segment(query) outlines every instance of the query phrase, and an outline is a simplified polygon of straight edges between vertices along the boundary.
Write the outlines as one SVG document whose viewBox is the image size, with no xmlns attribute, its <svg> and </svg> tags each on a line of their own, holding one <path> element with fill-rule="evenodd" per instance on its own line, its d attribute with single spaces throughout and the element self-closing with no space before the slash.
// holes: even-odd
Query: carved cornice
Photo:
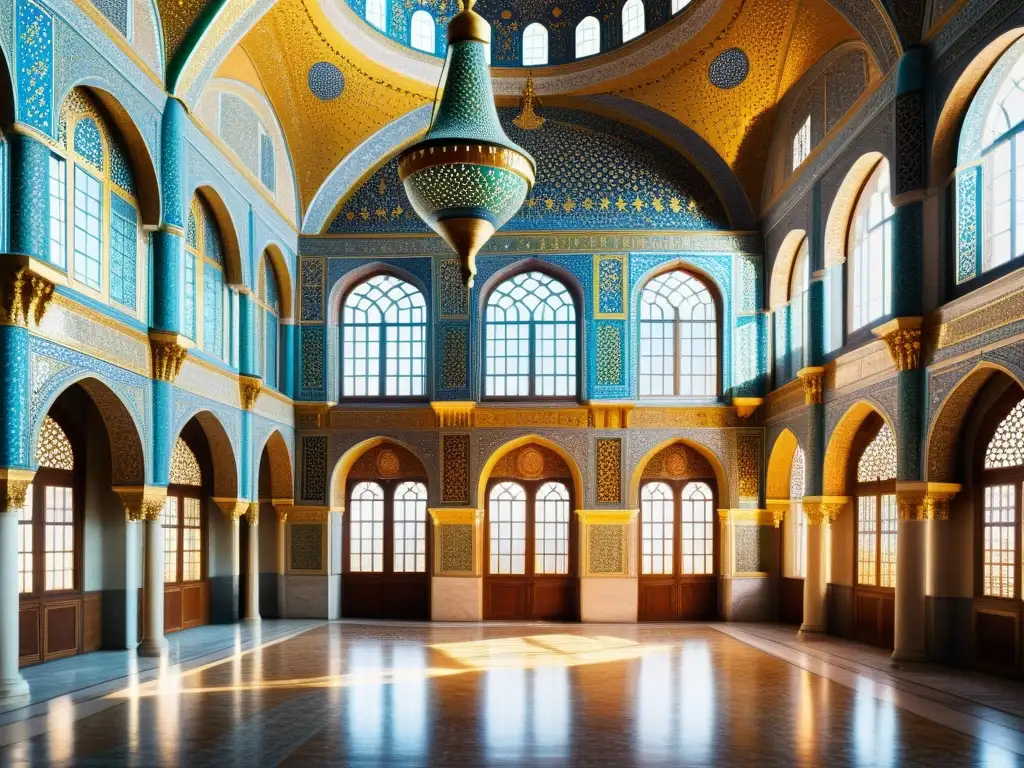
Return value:
<svg viewBox="0 0 1024 768">
<path fill-rule="evenodd" d="M 624 510 L 575 510 L 580 522 L 585 525 L 603 525 L 628 524 L 637 517 L 639 513 L 639 509 L 628 509 Z"/>
<path fill-rule="evenodd" d="M 257 377 L 245 376 L 240 376 L 239 381 L 239 386 L 240 398 L 243 409 L 248 411 L 252 410 L 262 389 L 262 379 Z"/>
<path fill-rule="evenodd" d="M 3 495 L 4 511 L 11 511 L 20 510 L 24 507 L 28 489 L 32 483 L 35 475 L 33 470 L 10 468 L 0 469 L 0 491 Z"/>
<path fill-rule="evenodd" d="M 331 507 L 298 506 L 292 505 L 282 505 L 277 507 L 279 517 L 282 522 L 293 523 L 328 523 L 331 512 L 342 512 L 343 510 Z"/>
<path fill-rule="evenodd" d="M 721 522 L 725 523 L 755 525 L 760 525 L 764 526 L 775 525 L 775 521 L 773 513 L 769 510 L 763 509 L 735 508 L 729 509 L 718 509 L 719 518 Z"/>
<path fill-rule="evenodd" d="M 953 483 L 905 482 L 898 482 L 896 490 L 898 515 L 900 520 L 949 520 L 949 502 L 961 489 L 961 485 Z"/>
<path fill-rule="evenodd" d="M 433 520 L 435 526 L 446 525 L 474 525 L 478 523 L 482 523 L 484 516 L 484 510 L 473 508 L 432 508 L 427 510 Z"/>
<path fill-rule="evenodd" d="M 472 426 L 472 418 L 475 402 L 469 401 L 450 401 L 446 402 L 431 402 L 431 407 L 434 411 L 438 428 L 460 428 Z"/>
<path fill-rule="evenodd" d="M 9 259 L 0 273 L 0 324 L 29 328 L 37 328 L 42 321 L 53 297 L 55 288 L 54 275 L 50 275 L 51 270 L 37 260 L 27 257 L 5 257 L 5 261 Z"/>
<path fill-rule="evenodd" d="M 173 384 L 180 372 L 192 342 L 187 337 L 172 333 L 150 332 L 150 339 L 152 363 L 152 375 L 153 379 Z"/>
<path fill-rule="evenodd" d="M 822 404 L 824 391 L 825 369 L 822 367 L 806 367 L 798 371 L 797 375 L 802 383 L 804 394 L 805 405 Z"/>
<path fill-rule="evenodd" d="M 916 370 L 920 366 L 921 330 L 922 317 L 905 317 L 895 319 L 873 329 L 872 333 L 886 342 L 891 356 L 898 370 L 903 371 Z"/>
<path fill-rule="evenodd" d="M 850 499 L 845 496 L 819 496 L 817 497 L 804 497 L 802 501 L 802 508 L 810 525 L 830 525 L 844 509 Z"/>
<path fill-rule="evenodd" d="M 159 520 L 165 506 L 168 488 L 160 486 L 125 486 L 112 488 L 120 496 L 125 512 L 125 518 L 128 522 L 151 521 Z"/>
</svg>

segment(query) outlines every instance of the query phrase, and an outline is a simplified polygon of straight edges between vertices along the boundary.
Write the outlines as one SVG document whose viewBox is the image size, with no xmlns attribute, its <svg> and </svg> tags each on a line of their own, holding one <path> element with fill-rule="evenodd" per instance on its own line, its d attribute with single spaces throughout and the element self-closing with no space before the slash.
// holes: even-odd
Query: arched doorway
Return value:
<svg viewBox="0 0 1024 768">
<path fill-rule="evenodd" d="M 486 486 L 484 553 L 484 619 L 576 621 L 579 615 L 577 552 L 577 526 L 572 524 L 572 511 L 576 503 L 573 475 L 565 459 L 552 449 L 540 444 L 529 443 L 503 454 L 491 469 Z"/>
<path fill-rule="evenodd" d="M 428 533 L 428 504 L 427 473 L 421 461 L 408 449 L 396 443 L 384 442 L 367 449 L 355 462 L 347 474 L 346 495 L 346 512 L 343 519 L 342 616 L 355 618 L 428 620 L 430 615 L 430 543 Z"/>
<path fill-rule="evenodd" d="M 720 553 L 717 519 L 718 485 L 713 467 L 702 455 L 688 445 L 678 443 L 666 447 L 654 455 L 645 465 L 640 482 L 639 590 L 638 617 L 641 621 L 711 620 L 718 615 L 717 573 Z"/>
<path fill-rule="evenodd" d="M 284 592 L 280 579 L 285 572 L 284 527 L 278 513 L 278 505 L 291 505 L 293 498 L 292 464 L 288 445 L 280 432 L 275 430 L 268 438 L 261 452 L 257 477 L 257 491 L 259 506 L 258 564 L 259 614 L 262 618 L 280 618 L 284 616 L 283 600 Z M 243 568 L 249 568 L 248 560 L 242 560 Z"/>
<path fill-rule="evenodd" d="M 782 513 L 779 560 L 781 567 L 778 595 L 779 619 L 782 623 L 802 625 L 806 548 L 807 520 L 803 510 L 805 471 L 805 455 L 794 433 L 788 428 L 783 430 L 774 443 L 767 467 L 767 503 L 771 512 Z"/>
</svg>

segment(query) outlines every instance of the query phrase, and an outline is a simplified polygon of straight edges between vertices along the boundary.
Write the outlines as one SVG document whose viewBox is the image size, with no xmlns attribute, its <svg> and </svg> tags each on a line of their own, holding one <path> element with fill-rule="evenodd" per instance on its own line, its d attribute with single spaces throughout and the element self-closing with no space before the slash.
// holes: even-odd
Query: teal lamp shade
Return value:
<svg viewBox="0 0 1024 768">
<path fill-rule="evenodd" d="M 443 95 L 435 107 L 430 126 L 424 138 L 400 154 L 397 168 L 411 204 L 422 219 L 450 245 L 460 258 L 463 279 L 471 287 L 476 271 L 475 257 L 495 231 L 509 221 L 522 206 L 535 181 L 536 165 L 532 157 L 507 137 L 498 119 L 484 48 L 490 40 L 490 28 L 486 21 L 472 10 L 473 0 L 467 0 L 464 9 L 451 20 L 448 29 L 448 54 L 442 76 Z"/>
</svg>

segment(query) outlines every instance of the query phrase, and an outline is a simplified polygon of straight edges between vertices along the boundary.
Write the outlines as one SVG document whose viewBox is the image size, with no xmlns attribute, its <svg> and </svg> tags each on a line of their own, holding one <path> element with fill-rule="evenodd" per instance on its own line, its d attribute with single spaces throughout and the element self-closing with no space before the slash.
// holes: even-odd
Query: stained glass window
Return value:
<svg viewBox="0 0 1024 768">
<path fill-rule="evenodd" d="M 897 475 L 897 448 L 894 433 L 886 421 L 873 440 L 865 449 L 858 463 L 857 482 L 877 482 L 895 480 Z"/>
<path fill-rule="evenodd" d="M 999 85 L 993 104 L 987 116 L 982 135 L 982 145 L 986 148 L 983 166 L 983 236 L 982 269 L 988 270 L 1005 263 L 1024 253 L 1024 132 L 1020 131 L 1024 123 L 1024 57 L 1020 57 L 1008 71 Z"/>
<path fill-rule="evenodd" d="M 169 482 L 172 484 L 198 487 L 202 486 L 202 475 L 200 466 L 194 453 L 183 438 L 177 437 L 172 453 Z"/>
<path fill-rule="evenodd" d="M 674 559 L 674 510 L 673 493 L 671 487 L 664 483 L 655 482 L 644 485 L 641 495 L 641 573 L 646 574 L 672 574 Z"/>
<path fill-rule="evenodd" d="M 523 66 L 539 66 L 548 64 L 548 31 L 544 26 L 538 23 L 531 23 L 525 30 L 523 36 Z"/>
<path fill-rule="evenodd" d="M 525 272 L 515 276 L 497 286 L 488 298 L 485 313 L 485 371 L 484 392 L 487 397 L 575 397 L 577 393 L 577 330 L 575 305 L 566 287 L 556 279 L 539 272 Z"/>
<path fill-rule="evenodd" d="M 622 21 L 622 36 L 623 42 L 627 42 L 643 34 L 645 30 L 645 15 L 644 3 L 640 0 L 627 0 L 621 11 Z"/>
<path fill-rule="evenodd" d="M 570 509 L 569 493 L 564 484 L 556 482 L 547 482 L 537 490 L 535 508 L 535 574 L 568 574 Z"/>
<path fill-rule="evenodd" d="M 894 211 L 890 195 L 890 176 L 888 163 L 883 159 L 877 165 L 869 177 L 858 199 L 849 229 L 847 266 L 851 297 L 849 317 L 851 330 L 859 329 L 871 322 L 891 313 L 892 273 L 892 223 Z"/>
<path fill-rule="evenodd" d="M 433 17 L 428 11 L 418 10 L 413 14 L 411 22 L 411 46 L 417 49 L 431 54 L 435 52 L 436 38 L 436 26 Z"/>
<path fill-rule="evenodd" d="M 391 275 L 377 275 L 356 286 L 346 298 L 343 309 L 342 370 L 342 394 L 346 397 L 422 397 L 426 392 L 426 304 L 423 294 L 416 287 Z"/>
<path fill-rule="evenodd" d="M 999 425 L 987 447 L 985 455 L 985 469 L 991 469 L 1020 466 L 1024 465 L 1024 400 L 1021 400 L 1011 411 Z"/>
<path fill-rule="evenodd" d="M 679 269 L 656 276 L 643 289 L 640 299 L 640 393 L 641 397 L 660 396 L 715 396 L 718 390 L 717 321 L 715 303 L 706 286 L 694 276 Z"/>
<path fill-rule="evenodd" d="M 594 55 L 600 52 L 600 24 L 597 18 L 593 16 L 587 16 L 577 25 L 575 35 L 576 58 L 581 58 Z"/>
<path fill-rule="evenodd" d="M 488 513 L 489 523 L 490 561 L 489 574 L 526 574 L 526 493 L 522 486 L 513 482 L 503 482 L 494 485 L 490 492 Z"/>
<path fill-rule="evenodd" d="M 394 572 L 416 572 L 423 573 L 427 571 L 426 556 L 427 514 L 427 489 L 421 482 L 403 482 L 394 491 L 394 521 L 393 525 L 394 559 Z"/>
<path fill-rule="evenodd" d="M 349 568 L 350 572 L 382 572 L 384 568 L 384 492 L 379 484 L 371 482 L 362 482 L 353 487 L 350 502 L 350 538 L 349 545 L 350 559 Z"/>
</svg>

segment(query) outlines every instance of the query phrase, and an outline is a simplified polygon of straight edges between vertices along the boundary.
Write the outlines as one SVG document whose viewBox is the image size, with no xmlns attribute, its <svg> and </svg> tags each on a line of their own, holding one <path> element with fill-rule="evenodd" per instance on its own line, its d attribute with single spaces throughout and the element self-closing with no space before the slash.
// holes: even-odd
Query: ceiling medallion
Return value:
<svg viewBox="0 0 1024 768">
<path fill-rule="evenodd" d="M 522 477 L 528 479 L 534 479 L 538 478 L 543 474 L 545 461 L 542 453 L 535 448 L 530 447 L 522 451 L 517 458 L 516 466 Z"/>
<path fill-rule="evenodd" d="M 345 80 L 342 71 L 334 64 L 324 61 L 320 61 L 313 64 L 308 71 L 307 84 L 312 94 L 322 101 L 330 101 L 339 97 L 344 92 Z"/>
<path fill-rule="evenodd" d="M 391 450 L 385 449 L 379 453 L 376 463 L 378 472 L 382 478 L 389 478 L 394 477 L 399 473 L 400 465 L 400 461 L 396 453 Z"/>
<path fill-rule="evenodd" d="M 530 155 L 507 137 L 498 119 L 485 51 L 491 35 L 490 25 L 472 9 L 476 0 L 462 0 L 463 8 L 448 24 L 448 53 L 442 74 L 441 97 L 435 104 L 427 136 L 398 155 L 398 170 L 411 204 L 423 220 L 458 253 L 463 280 L 471 288 L 476 271 L 476 257 L 484 243 L 520 209 L 536 178 L 536 163 Z"/>
<path fill-rule="evenodd" d="M 749 73 L 749 60 L 745 52 L 738 48 L 730 48 L 718 55 L 711 63 L 708 70 L 708 77 L 711 83 L 720 89 L 727 90 L 737 87 L 745 80 Z"/>
</svg>

